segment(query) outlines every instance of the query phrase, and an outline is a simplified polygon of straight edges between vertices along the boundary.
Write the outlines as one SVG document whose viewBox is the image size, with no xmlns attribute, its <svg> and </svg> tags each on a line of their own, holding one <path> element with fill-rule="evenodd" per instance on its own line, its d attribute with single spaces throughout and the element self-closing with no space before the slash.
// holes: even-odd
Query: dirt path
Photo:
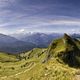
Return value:
<svg viewBox="0 0 80 80">
<path fill-rule="evenodd" d="M 13 76 L 16 76 L 22 74 L 30 70 L 31 69 L 35 66 L 35 62 L 34 65 L 32 66 L 32 64 L 29 66 L 29 68 L 24 71 L 23 71 L 14 75 Z M 12 76 L 9 76 L 9 77 L 12 77 Z M 32 67 L 31 67 L 32 66 Z"/>
<path fill-rule="evenodd" d="M 80 80 L 80 75 L 76 75 L 74 79 L 72 80 Z"/>
<path fill-rule="evenodd" d="M 77 69 L 73 80 L 80 80 L 80 69 Z"/>
</svg>

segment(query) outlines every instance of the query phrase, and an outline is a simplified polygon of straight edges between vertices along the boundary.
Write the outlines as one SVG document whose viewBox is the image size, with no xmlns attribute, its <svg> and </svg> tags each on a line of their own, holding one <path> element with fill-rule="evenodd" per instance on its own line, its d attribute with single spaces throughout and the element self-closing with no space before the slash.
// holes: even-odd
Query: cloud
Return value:
<svg viewBox="0 0 80 80">
<path fill-rule="evenodd" d="M 75 25 L 80 26 L 80 20 L 53 20 L 49 22 L 51 23 L 49 24 L 58 25 Z"/>
<path fill-rule="evenodd" d="M 20 29 L 15 32 L 17 33 L 25 33 L 26 30 L 24 29 Z"/>
<path fill-rule="evenodd" d="M 0 28 L 0 33 L 7 34 L 9 34 L 9 31 L 8 30 L 1 27 Z"/>
<path fill-rule="evenodd" d="M 42 31 L 42 29 L 44 29 L 43 31 L 49 31 L 47 30 L 51 31 L 51 29 L 53 30 L 60 29 L 61 32 L 61 28 L 63 30 L 66 26 L 69 27 L 74 28 L 72 27 L 78 26 L 77 30 L 78 28 L 79 30 L 80 22 L 80 18 L 79 20 L 80 14 L 79 15 L 80 11 L 78 6 L 80 5 L 75 5 L 74 2 L 74 0 L 72 2 L 68 0 L 66 2 L 63 0 L 46 0 L 46 3 L 45 0 L 0 0 L 0 27 L 5 30 L 8 30 L 8 32 L 16 32 L 14 31 L 21 32 L 25 32 L 26 29 L 27 32 L 32 31 Z M 68 28 L 67 30 L 69 31 Z M 74 29 L 76 29 L 75 27 Z"/>
</svg>

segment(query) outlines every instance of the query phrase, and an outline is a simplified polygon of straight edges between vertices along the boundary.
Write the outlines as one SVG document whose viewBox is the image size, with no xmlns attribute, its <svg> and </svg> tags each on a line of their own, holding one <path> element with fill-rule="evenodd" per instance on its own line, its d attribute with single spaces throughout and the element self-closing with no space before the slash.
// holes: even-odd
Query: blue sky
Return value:
<svg viewBox="0 0 80 80">
<path fill-rule="evenodd" d="M 80 0 L 0 0 L 0 33 L 9 34 L 15 33 L 32 32 L 56 32 L 65 33 L 63 32 L 69 33 L 76 32 L 74 33 L 79 33 L 80 31 Z"/>
</svg>

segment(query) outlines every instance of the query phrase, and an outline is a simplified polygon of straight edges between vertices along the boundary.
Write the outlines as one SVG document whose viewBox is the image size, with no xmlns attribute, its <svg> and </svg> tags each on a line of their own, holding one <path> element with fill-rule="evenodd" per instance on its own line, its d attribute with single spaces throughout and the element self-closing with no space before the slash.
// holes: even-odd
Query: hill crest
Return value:
<svg viewBox="0 0 80 80">
<path fill-rule="evenodd" d="M 57 57 L 65 63 L 66 63 L 71 66 L 80 65 L 80 62 L 78 57 L 80 57 L 80 51 L 74 39 L 69 36 L 70 35 L 64 34 L 65 35 L 61 38 L 53 41 L 50 45 L 47 50 L 47 58 L 51 58 L 52 57 L 57 58 Z M 76 41 L 77 41 L 77 40 L 76 39 Z M 79 45 L 80 45 L 80 44 L 79 43 Z"/>
</svg>

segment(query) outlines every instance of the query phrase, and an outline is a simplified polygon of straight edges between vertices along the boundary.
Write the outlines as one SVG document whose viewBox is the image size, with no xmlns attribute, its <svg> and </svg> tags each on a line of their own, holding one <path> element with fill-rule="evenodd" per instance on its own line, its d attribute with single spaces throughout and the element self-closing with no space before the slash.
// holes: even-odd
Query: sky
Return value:
<svg viewBox="0 0 80 80">
<path fill-rule="evenodd" d="M 80 0 L 0 0 L 0 33 L 8 34 L 19 33 L 37 32 L 51 33 L 53 32 L 66 33 L 80 33 Z"/>
</svg>

